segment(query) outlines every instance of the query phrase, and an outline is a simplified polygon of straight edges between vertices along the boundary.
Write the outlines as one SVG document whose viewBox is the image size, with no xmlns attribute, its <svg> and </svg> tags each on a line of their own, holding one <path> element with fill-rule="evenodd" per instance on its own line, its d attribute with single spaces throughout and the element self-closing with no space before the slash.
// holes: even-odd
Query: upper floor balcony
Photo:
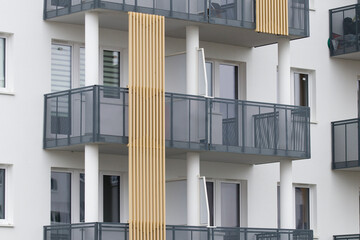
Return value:
<svg viewBox="0 0 360 240">
<path fill-rule="evenodd" d="M 165 137 L 168 157 L 173 156 L 180 157 L 188 151 L 198 151 L 203 158 L 209 160 L 215 160 L 223 159 L 230 162 L 257 163 L 275 162 L 281 159 L 304 159 L 310 157 L 310 136 L 309 107 L 304 107 L 245 101 L 170 93 L 165 93 Z M 53 149 L 51 148 L 73 151 L 83 151 L 84 145 L 88 143 L 99 143 L 101 152 L 127 155 L 128 131 L 128 90 L 123 88 L 99 86 L 90 86 L 45 95 L 44 136 L 44 149 Z"/>
<path fill-rule="evenodd" d="M 332 169 L 339 169 L 352 168 L 352 170 L 359 169 L 360 165 L 359 136 L 360 138 L 359 130 L 360 118 L 355 118 L 357 119 L 352 119 L 332 122 Z"/>
<path fill-rule="evenodd" d="M 360 44 L 360 4 L 356 4 L 352 5 L 329 10 L 330 22 L 330 42 L 329 40 L 330 55 L 335 57 L 347 59 L 359 60 L 360 58 L 359 48 Z"/>
<path fill-rule="evenodd" d="M 166 35 L 170 37 L 185 38 L 185 31 L 178 30 L 189 25 L 189 21 L 196 25 L 201 26 L 200 36 L 200 40 L 249 47 L 265 45 L 277 42 L 279 36 L 270 34 L 260 34 L 255 32 L 256 22 L 256 0 L 229 0 L 225 1 L 215 0 L 44 0 L 44 20 L 78 24 L 84 24 L 84 15 L 86 11 L 95 9 L 101 13 L 99 18 L 101 27 L 127 31 L 128 23 L 126 12 L 130 11 L 162 15 L 166 17 Z M 289 35 L 290 39 L 296 39 L 309 36 L 309 5 L 308 0 L 288 0 L 288 15 Z"/>
</svg>

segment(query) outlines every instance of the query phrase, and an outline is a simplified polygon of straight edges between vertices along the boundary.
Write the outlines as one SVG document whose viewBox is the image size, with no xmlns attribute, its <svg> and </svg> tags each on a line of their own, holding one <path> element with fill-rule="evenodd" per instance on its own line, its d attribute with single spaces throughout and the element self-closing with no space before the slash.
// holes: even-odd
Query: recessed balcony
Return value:
<svg viewBox="0 0 360 240">
<path fill-rule="evenodd" d="M 255 11 L 256 13 L 255 0 L 231 0 L 227 1 L 211 0 L 100 0 L 44 0 L 44 20 L 77 24 L 84 24 L 84 15 L 86 11 L 96 9 L 99 13 L 100 27 L 128 31 L 128 21 L 126 12 L 132 11 L 137 12 L 161 15 L 166 17 L 166 36 L 180 38 L 185 38 L 185 27 L 190 23 L 201 27 L 200 36 L 200 40 L 249 47 L 259 46 L 278 42 L 279 35 L 265 34 L 255 32 L 256 20 Z M 308 0 L 289 0 L 288 4 L 289 8 L 288 17 L 290 39 L 297 39 L 309 36 L 309 5 Z"/>
<path fill-rule="evenodd" d="M 334 57 L 348 59 L 359 60 L 360 58 L 359 48 L 360 44 L 360 4 L 351 5 L 329 10 L 330 20 L 330 39 L 329 41 L 330 55 Z"/>
<path fill-rule="evenodd" d="M 204 159 L 210 160 L 249 163 L 262 163 L 279 161 L 279 159 L 304 159 L 310 157 L 310 135 L 309 108 L 305 107 L 216 98 L 170 93 L 165 93 L 165 137 L 168 156 L 181 158 L 188 151 L 198 151 Z M 128 139 L 128 89 L 100 86 L 87 87 L 58 92 L 45 95 L 44 149 L 55 149 L 73 151 L 83 151 L 84 145 L 90 143 L 99 143 L 101 152 L 126 155 Z"/>
<path fill-rule="evenodd" d="M 359 145 L 359 136 L 360 138 L 359 130 L 360 118 L 355 118 L 357 119 L 352 119 L 340 121 L 332 122 L 332 169 L 343 169 L 360 170 Z"/>
<path fill-rule="evenodd" d="M 313 231 L 311 230 L 284 229 L 254 228 L 240 228 L 236 227 L 232 228 L 226 227 L 204 227 L 186 226 L 166 225 L 166 240 L 173 240 L 225 240 L 244 239 L 265 240 L 288 239 L 297 240 L 313 240 Z M 115 239 L 124 240 L 129 239 L 129 224 L 113 223 L 78 223 L 76 224 L 67 224 L 44 226 L 44 240 L 71 240 L 95 240 L 99 239 L 106 240 L 111 240 Z"/>
</svg>

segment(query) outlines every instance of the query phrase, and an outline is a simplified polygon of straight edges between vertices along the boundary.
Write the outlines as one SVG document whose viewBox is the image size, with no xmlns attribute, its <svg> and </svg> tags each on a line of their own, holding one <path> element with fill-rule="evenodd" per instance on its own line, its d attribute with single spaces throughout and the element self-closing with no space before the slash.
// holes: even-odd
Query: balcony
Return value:
<svg viewBox="0 0 360 240">
<path fill-rule="evenodd" d="M 263 45 L 277 42 L 278 35 L 262 34 L 260 38 L 258 33 L 254 31 L 256 25 L 255 20 L 255 0 L 231 0 L 226 2 L 217 0 L 44 0 L 44 19 L 50 21 L 79 24 L 84 24 L 84 12 L 89 10 L 96 9 L 100 12 L 100 26 L 105 28 L 118 29 L 123 31 L 127 31 L 128 23 L 126 12 L 130 11 L 162 15 L 166 17 L 166 35 L 172 37 L 181 38 L 185 38 L 185 31 L 179 31 L 182 27 L 184 30 L 190 21 L 197 25 L 201 26 L 200 40 L 216 42 L 250 47 Z M 289 32 L 291 40 L 309 36 L 309 7 L 308 0 L 289 0 Z M 237 28 L 234 33 L 234 27 Z"/>
<path fill-rule="evenodd" d="M 166 226 L 166 240 L 238 240 L 243 239 L 266 240 L 278 240 L 282 239 L 303 240 L 313 240 L 313 234 L 312 230 L 273 229 L 245 228 L 231 228 L 219 227 L 215 228 L 184 226 Z M 129 227 L 127 224 L 113 223 L 81 223 L 77 224 L 53 225 L 44 227 L 44 240 L 93 240 L 112 240 L 114 239 L 125 240 L 129 239 Z"/>
<path fill-rule="evenodd" d="M 359 129 L 360 119 L 359 118 L 355 119 L 352 119 L 340 121 L 332 122 L 332 169 L 343 169 L 350 168 L 353 170 L 359 170 L 360 165 L 359 150 L 359 136 L 360 138 Z"/>
<path fill-rule="evenodd" d="M 165 133 L 167 152 L 168 156 L 180 156 L 190 150 L 200 152 L 203 157 L 210 160 L 226 159 L 231 162 L 258 163 L 272 162 L 281 159 L 302 159 L 310 157 L 310 137 L 309 108 L 303 107 L 264 103 L 205 97 L 171 93 L 165 93 Z M 100 86 L 90 86 L 45 95 L 44 138 L 44 148 L 74 151 L 83 151 L 83 146 L 88 143 L 99 143 L 101 152 L 127 155 L 128 131 L 128 89 Z"/>
<path fill-rule="evenodd" d="M 330 55 L 334 57 L 342 58 L 346 59 L 359 60 L 360 56 L 359 49 L 360 41 L 360 4 L 351 5 L 343 7 L 329 10 L 330 20 L 330 40 L 329 44 L 330 50 Z"/>
</svg>

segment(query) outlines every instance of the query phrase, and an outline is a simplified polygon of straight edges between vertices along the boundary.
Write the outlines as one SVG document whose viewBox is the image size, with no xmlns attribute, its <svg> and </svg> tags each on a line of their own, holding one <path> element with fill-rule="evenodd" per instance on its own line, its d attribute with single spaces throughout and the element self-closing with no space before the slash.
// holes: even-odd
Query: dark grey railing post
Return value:
<svg viewBox="0 0 360 240">
<path fill-rule="evenodd" d="M 67 121 L 68 126 L 67 133 L 67 137 L 68 145 L 70 145 L 70 141 L 71 125 L 71 90 L 69 90 L 68 93 L 68 123 Z"/>
<path fill-rule="evenodd" d="M 47 107 L 47 99 L 48 99 L 47 95 L 44 95 L 44 120 L 43 137 L 43 148 L 46 148 L 46 141 L 47 125 L 47 118 L 48 114 Z M 50 113 L 50 117 L 51 119 L 51 115 Z M 51 122 L 50 125 L 51 127 Z"/>
<path fill-rule="evenodd" d="M 288 150 L 288 113 L 289 109 L 287 108 L 285 108 L 285 133 L 286 149 L 286 153 Z M 295 112 L 291 110 L 290 109 L 290 114 L 292 114 Z M 294 121 L 292 124 L 294 125 Z M 291 149 L 294 150 L 296 149 Z"/>
<path fill-rule="evenodd" d="M 58 145 L 58 127 L 59 129 L 58 124 L 58 116 L 59 118 L 58 114 L 58 110 L 59 112 L 58 107 L 58 97 L 56 97 L 56 115 L 55 128 L 56 126 L 55 130 L 55 134 L 56 146 Z"/>
<path fill-rule="evenodd" d="M 80 115 L 79 120 L 80 118 L 80 125 L 79 123 L 80 127 L 80 132 L 79 130 L 80 134 L 80 143 L 82 143 L 82 137 L 83 139 L 82 132 L 82 105 L 83 93 L 81 90 L 80 95 L 80 102 L 79 100 L 80 104 Z"/>
<path fill-rule="evenodd" d="M 47 240 L 47 226 L 44 226 L 43 229 L 43 239 L 46 240 Z"/>
<path fill-rule="evenodd" d="M 347 123 L 345 123 L 345 146 L 344 144 L 345 148 L 344 151 L 345 149 L 345 166 L 348 167 L 348 163 L 347 148 Z"/>
<path fill-rule="evenodd" d="M 175 240 L 175 228 L 176 227 L 172 226 L 172 240 Z"/>
<path fill-rule="evenodd" d="M 99 228 L 98 224 L 100 224 L 96 222 L 95 224 L 94 222 L 94 240 L 99 240 L 98 237 L 99 231 L 98 233 Z"/>
<path fill-rule="evenodd" d="M 242 152 L 246 151 L 245 150 L 245 103 L 246 102 L 242 101 Z"/>
<path fill-rule="evenodd" d="M 173 98 L 173 93 L 171 93 L 170 96 L 170 146 L 173 146 L 173 142 L 174 136 L 173 137 L 174 132 L 173 127 L 174 129 L 174 119 L 173 114 L 174 110 L 173 107 L 174 109 Z"/>
<path fill-rule="evenodd" d="M 209 100 L 208 98 L 205 98 L 205 138 L 204 142 L 206 151 L 208 147 L 208 114 L 209 110 L 208 108 L 209 102 L 208 104 Z"/>
<path fill-rule="evenodd" d="M 278 135 L 277 130 L 278 126 L 277 128 L 278 123 L 277 116 L 277 106 L 275 103 L 274 108 L 274 146 L 275 154 L 277 154 L 278 146 Z"/>
<path fill-rule="evenodd" d="M 102 240 L 102 223 L 97 223 L 99 227 L 98 228 L 98 232 L 99 240 Z"/>
<path fill-rule="evenodd" d="M 188 147 L 190 150 L 191 142 L 191 99 L 187 100 L 189 101 L 189 117 L 188 121 L 189 119 L 188 125 L 189 123 L 188 128 L 188 132 L 189 136 L 188 136 L 189 138 Z"/>
<path fill-rule="evenodd" d="M 335 169 L 335 146 L 334 142 L 335 144 L 334 128 L 335 127 L 333 122 L 332 124 L 331 122 L 331 138 L 332 154 L 332 168 Z"/>
<path fill-rule="evenodd" d="M 212 147 L 212 117 L 213 119 L 212 114 L 212 109 L 214 102 L 214 100 L 212 99 L 208 100 L 210 101 L 209 108 L 210 106 L 210 122 L 208 131 L 210 131 L 210 138 L 209 143 L 210 141 L 209 148 L 210 150 Z"/>
<path fill-rule="evenodd" d="M 96 90 L 97 94 L 97 136 L 96 134 L 97 138 L 96 141 L 99 141 L 101 131 L 100 133 L 100 124 L 101 126 L 100 121 L 100 86 L 96 86 L 97 92 Z"/>
<path fill-rule="evenodd" d="M 126 119 L 125 102 L 126 92 L 124 91 L 122 91 L 119 89 L 120 92 L 119 93 L 120 97 L 122 93 L 123 103 L 123 137 L 125 137 L 126 133 L 125 135 L 126 129 L 126 125 L 125 123 Z"/>
<path fill-rule="evenodd" d="M 93 104 L 92 102 L 93 106 L 93 142 L 96 142 L 96 85 L 94 85 L 93 88 Z"/>
</svg>

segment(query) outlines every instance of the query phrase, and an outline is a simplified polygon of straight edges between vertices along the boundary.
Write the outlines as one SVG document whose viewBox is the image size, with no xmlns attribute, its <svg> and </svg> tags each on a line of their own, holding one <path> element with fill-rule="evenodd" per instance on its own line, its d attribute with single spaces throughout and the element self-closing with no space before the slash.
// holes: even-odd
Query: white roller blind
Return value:
<svg viewBox="0 0 360 240">
<path fill-rule="evenodd" d="M 4 38 L 0 38 L 0 87 L 4 88 L 5 86 L 5 40 Z"/>
<path fill-rule="evenodd" d="M 67 90 L 71 88 L 71 55 L 72 50 L 71 46 L 52 44 L 51 68 L 51 91 L 54 92 L 60 91 Z"/>
</svg>

